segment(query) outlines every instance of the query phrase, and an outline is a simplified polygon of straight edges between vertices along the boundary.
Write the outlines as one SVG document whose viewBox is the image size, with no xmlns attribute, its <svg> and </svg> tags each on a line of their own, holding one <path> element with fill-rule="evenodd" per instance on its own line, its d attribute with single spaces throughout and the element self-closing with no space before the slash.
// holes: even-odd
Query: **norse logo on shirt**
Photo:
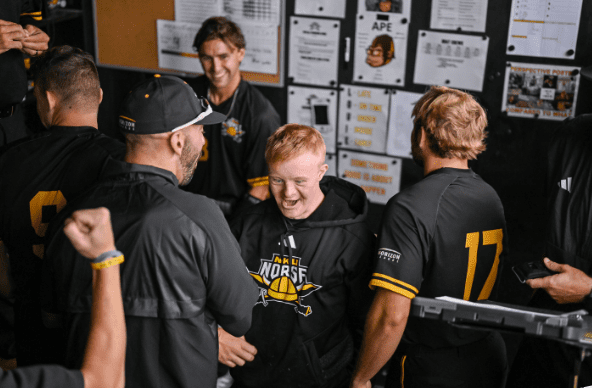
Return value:
<svg viewBox="0 0 592 388">
<path fill-rule="evenodd" d="M 223 122 L 221 132 L 222 136 L 231 137 L 235 142 L 240 143 L 242 142 L 242 136 L 246 133 L 242 129 L 242 125 L 234 118 L 230 118 Z"/>
<path fill-rule="evenodd" d="M 387 248 L 380 248 L 378 251 L 378 257 L 381 259 L 398 263 L 399 260 L 401 256 L 401 253 L 391 249 Z"/>
<path fill-rule="evenodd" d="M 315 291 L 323 287 L 312 283 L 307 280 L 307 275 L 308 267 L 301 265 L 301 258 L 284 256 L 283 258 L 278 254 L 273 254 L 271 260 L 261 259 L 260 269 L 256 272 L 249 271 L 251 276 L 256 280 L 260 293 L 256 304 L 263 304 L 266 308 L 269 302 L 275 302 L 292 305 L 296 312 L 305 316 L 309 316 L 312 312 L 311 306 L 305 305 L 303 299 Z"/>
</svg>

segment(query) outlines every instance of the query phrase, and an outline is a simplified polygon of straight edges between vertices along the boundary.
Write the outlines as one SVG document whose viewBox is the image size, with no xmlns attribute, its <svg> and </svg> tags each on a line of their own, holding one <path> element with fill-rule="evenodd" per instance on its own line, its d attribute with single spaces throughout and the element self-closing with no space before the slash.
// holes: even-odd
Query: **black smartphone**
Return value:
<svg viewBox="0 0 592 388">
<path fill-rule="evenodd" d="M 513 271 L 518 278 L 521 283 L 525 283 L 526 280 L 544 277 L 554 275 L 558 273 L 550 270 L 549 270 L 541 260 L 535 261 L 519 264 L 512 267 Z"/>
</svg>

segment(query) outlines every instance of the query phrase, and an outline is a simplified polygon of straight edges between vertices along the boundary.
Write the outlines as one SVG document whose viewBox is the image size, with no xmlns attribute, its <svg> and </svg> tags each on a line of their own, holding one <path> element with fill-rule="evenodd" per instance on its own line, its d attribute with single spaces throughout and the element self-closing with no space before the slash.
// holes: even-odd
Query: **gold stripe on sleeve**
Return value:
<svg viewBox="0 0 592 388">
<path fill-rule="evenodd" d="M 268 176 L 263 176 L 265 177 L 260 177 L 249 179 L 247 181 L 252 187 L 256 187 L 269 185 L 269 180 Z"/>
<path fill-rule="evenodd" d="M 372 276 L 375 277 L 380 277 L 385 279 L 391 282 L 396 283 L 408 288 L 413 291 L 414 291 L 416 295 L 419 291 L 417 288 L 407 283 L 403 282 L 399 280 L 383 274 L 379 273 L 373 273 Z"/>
<path fill-rule="evenodd" d="M 379 287 L 384 288 L 404 296 L 410 299 L 413 299 L 416 295 L 409 291 L 402 288 L 381 280 L 376 279 L 372 279 L 370 282 L 370 288 L 374 290 L 374 287 Z"/>
</svg>

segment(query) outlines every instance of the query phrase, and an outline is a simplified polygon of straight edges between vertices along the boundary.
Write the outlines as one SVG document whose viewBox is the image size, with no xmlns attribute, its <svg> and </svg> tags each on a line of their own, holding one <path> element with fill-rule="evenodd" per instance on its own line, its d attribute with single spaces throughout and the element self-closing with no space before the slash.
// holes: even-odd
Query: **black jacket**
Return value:
<svg viewBox="0 0 592 388">
<path fill-rule="evenodd" d="M 368 287 L 375 238 L 364 222 L 367 211 L 366 195 L 360 187 L 334 177 L 325 177 L 320 184 L 325 196 L 323 203 L 306 220 L 289 220 L 283 216 L 272 198 L 246 211 L 231 223 L 231 229 L 241 245 L 242 256 L 252 276 L 258 283 L 260 294 L 253 312 L 253 323 L 245 338 L 259 350 L 254 360 L 241 367 L 235 367 L 230 371 L 239 384 L 250 387 L 312 387 L 331 386 L 337 376 L 342 377 L 346 366 L 353 360 L 353 338 L 357 329 L 360 334 L 372 295 Z"/>
<path fill-rule="evenodd" d="M 122 295 L 127 328 L 126 387 L 150 388 L 215 387 L 217 358 L 217 324 L 235 336 L 242 336 L 250 326 L 252 306 L 257 296 L 256 287 L 241 261 L 238 247 L 221 212 L 212 200 L 179 189 L 177 179 L 173 173 L 159 168 L 110 160 L 101 181 L 83 195 L 53 225 L 46 259 L 50 267 L 45 273 L 48 288 L 56 293 L 49 304 L 64 314 L 68 338 L 67 367 L 79 368 L 83 357 L 88 332 L 92 298 L 91 282 L 92 272 L 86 261 L 79 257 L 62 231 L 63 218 L 73 210 L 103 206 L 110 210 L 117 249 L 124 253 L 125 261 L 121 266 Z"/>
</svg>

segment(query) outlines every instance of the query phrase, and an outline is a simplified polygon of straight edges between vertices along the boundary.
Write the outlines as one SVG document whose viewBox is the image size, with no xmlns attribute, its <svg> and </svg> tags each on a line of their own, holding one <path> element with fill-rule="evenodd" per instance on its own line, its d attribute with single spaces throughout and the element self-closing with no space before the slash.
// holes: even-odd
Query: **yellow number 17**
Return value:
<svg viewBox="0 0 592 388">
<path fill-rule="evenodd" d="M 486 281 L 478 297 L 478 300 L 488 299 L 494 286 L 497 275 L 499 262 L 499 258 L 503 248 L 502 239 L 503 241 L 503 230 L 500 229 L 483 231 L 483 246 L 497 244 L 494 262 Z M 477 252 L 478 254 L 480 231 L 466 234 L 466 243 L 465 247 L 469 249 L 469 253 L 467 273 L 463 299 L 465 300 L 469 300 L 474 279 L 477 262 Z"/>
</svg>

